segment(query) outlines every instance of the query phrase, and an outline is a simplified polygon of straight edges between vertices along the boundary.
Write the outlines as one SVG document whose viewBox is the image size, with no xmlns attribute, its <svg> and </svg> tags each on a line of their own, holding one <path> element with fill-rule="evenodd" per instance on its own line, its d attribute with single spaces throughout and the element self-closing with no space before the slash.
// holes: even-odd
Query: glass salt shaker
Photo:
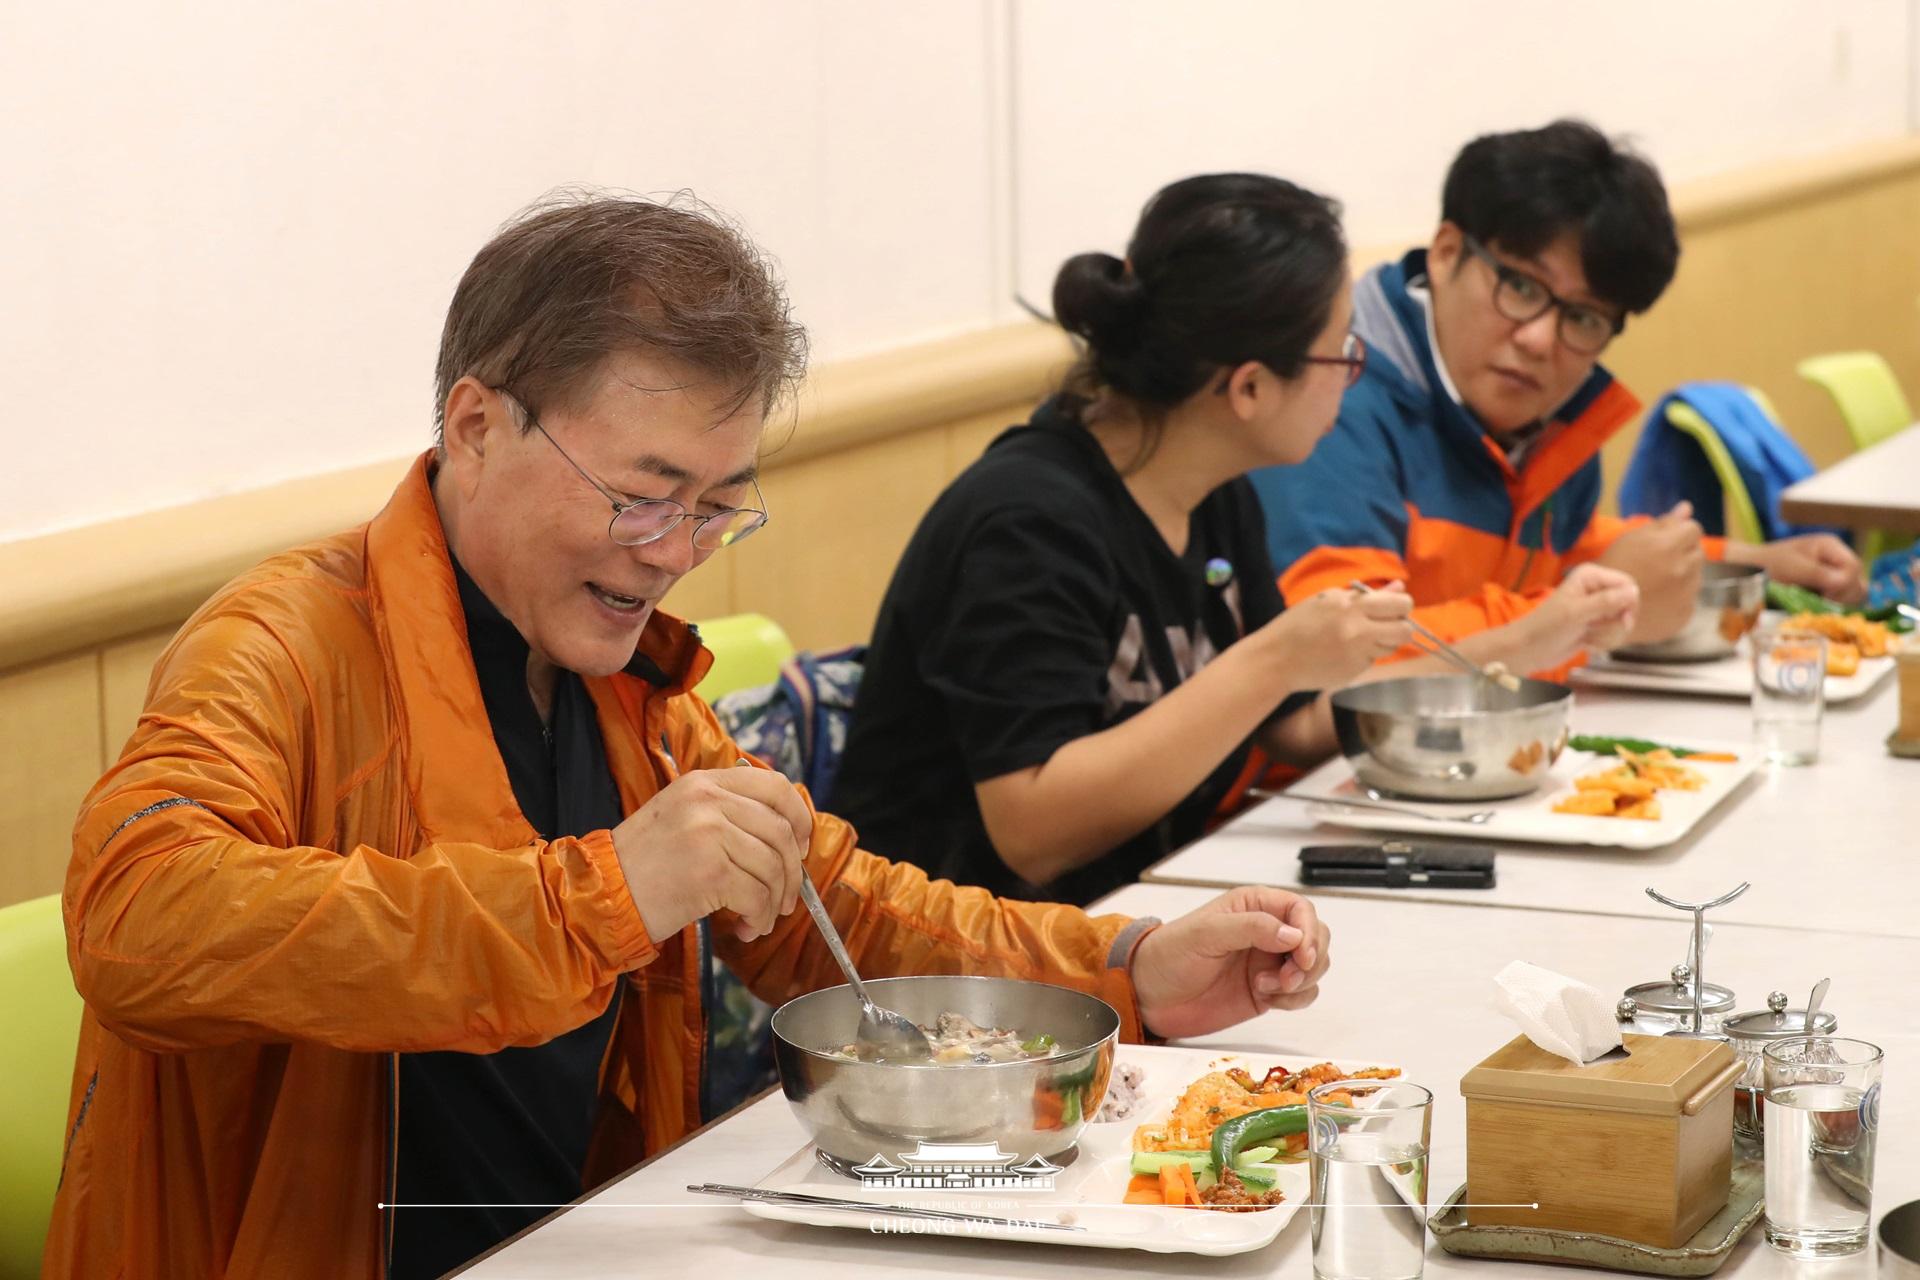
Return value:
<svg viewBox="0 0 1920 1280">
<path fill-rule="evenodd" d="M 1636 1005 L 1635 1026 L 1622 1028 L 1645 1034 L 1662 1035 L 1691 1026 L 1695 1003 L 1695 986 L 1692 968 L 1684 963 L 1673 966 L 1667 979 L 1638 984 L 1627 989 L 1622 1000 L 1630 1000 Z M 1703 1029 L 1710 1033 L 1718 1031 L 1722 1020 L 1734 1011 L 1737 996 L 1730 988 L 1708 982 L 1699 990 Z"/>
<path fill-rule="evenodd" d="M 1811 1035 L 1833 1035 L 1838 1029 L 1837 1017 L 1822 1007 L 1809 1027 L 1806 1009 L 1789 1008 L 1789 996 L 1776 990 L 1767 997 L 1767 1009 L 1741 1013 L 1726 1019 L 1721 1030 L 1746 1068 L 1735 1085 L 1734 1130 L 1738 1137 L 1759 1144 L 1764 1138 L 1764 1084 L 1761 1055 L 1769 1043 Z"/>
</svg>

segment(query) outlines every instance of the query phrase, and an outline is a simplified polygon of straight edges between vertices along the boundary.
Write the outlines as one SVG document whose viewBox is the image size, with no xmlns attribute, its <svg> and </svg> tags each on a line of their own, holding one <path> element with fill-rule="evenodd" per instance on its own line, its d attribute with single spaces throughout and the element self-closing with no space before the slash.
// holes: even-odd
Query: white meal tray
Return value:
<svg viewBox="0 0 1920 1280">
<path fill-rule="evenodd" d="M 1345 759 L 1335 757 L 1289 789 L 1292 794 L 1319 801 L 1308 806 L 1308 813 L 1322 823 L 1358 829 L 1536 843 L 1640 849 L 1659 849 L 1682 839 L 1712 811 L 1733 796 L 1761 762 L 1760 752 L 1750 743 L 1730 743 L 1687 737 L 1679 744 L 1700 751 L 1735 753 L 1738 763 L 1682 761 L 1706 777 L 1706 785 L 1699 791 L 1662 790 L 1657 795 L 1662 816 L 1656 821 L 1553 813 L 1551 806 L 1574 790 L 1574 778 L 1603 769 L 1612 758 L 1569 749 L 1554 763 L 1541 787 L 1529 795 L 1503 800 L 1448 803 L 1383 797 L 1382 802 L 1431 814 L 1431 819 L 1337 806 L 1342 797 L 1366 799 Z M 1494 818 L 1479 826 L 1445 819 L 1447 815 L 1457 815 L 1491 809 Z"/>
<path fill-rule="evenodd" d="M 1349 1069 L 1390 1065 L 1294 1054 L 1256 1055 L 1170 1047 L 1121 1045 L 1115 1062 L 1137 1064 L 1143 1071 L 1141 1102 L 1125 1120 L 1089 1124 L 1082 1133 L 1076 1157 L 1054 1176 L 1051 1189 L 985 1188 L 970 1190 L 868 1188 L 821 1165 L 809 1143 L 756 1184 L 756 1188 L 870 1201 L 877 1206 L 904 1204 L 1080 1227 L 1079 1231 L 969 1223 L 933 1226 L 901 1219 L 897 1229 L 924 1234 L 1169 1253 L 1229 1255 L 1271 1244 L 1307 1200 L 1310 1186 L 1306 1163 L 1282 1165 L 1277 1185 L 1286 1198 L 1281 1205 L 1262 1211 L 1232 1212 L 1124 1204 L 1134 1132 L 1138 1125 L 1167 1118 L 1180 1094 L 1205 1072 L 1241 1065 L 1258 1079 L 1277 1063 L 1294 1070 L 1331 1060 Z M 873 1214 L 749 1200 L 742 1205 L 750 1213 L 772 1220 L 861 1230 L 888 1229 L 884 1206 Z M 876 1153 L 902 1165 L 905 1153 Z"/>
<path fill-rule="evenodd" d="M 1671 663 L 1637 661 L 1595 653 L 1587 664 L 1573 671 L 1573 682 L 1584 685 L 1716 697 L 1749 698 L 1753 690 L 1751 658 L 1744 649 L 1728 657 L 1707 662 Z M 1825 701 L 1836 704 L 1857 700 L 1871 691 L 1895 669 L 1893 657 L 1863 658 L 1855 675 L 1826 677 Z"/>
</svg>

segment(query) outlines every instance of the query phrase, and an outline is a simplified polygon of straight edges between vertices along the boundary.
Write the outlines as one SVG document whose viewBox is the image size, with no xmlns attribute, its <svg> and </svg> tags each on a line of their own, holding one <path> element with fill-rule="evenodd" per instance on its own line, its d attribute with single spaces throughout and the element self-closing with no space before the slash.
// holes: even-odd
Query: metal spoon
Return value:
<svg viewBox="0 0 1920 1280">
<path fill-rule="evenodd" d="M 1409 618 L 1409 623 L 1415 633 L 1428 642 L 1425 651 L 1450 663 L 1465 673 L 1484 679 L 1500 688 L 1510 692 L 1517 692 L 1521 687 L 1520 679 L 1503 667 L 1496 673 L 1478 664 L 1419 622 Z M 1372 594 L 1374 589 L 1358 579 L 1348 583 L 1349 588 L 1363 594 Z"/>
<path fill-rule="evenodd" d="M 1805 1029 L 1810 1041 L 1810 1050 L 1819 1037 L 1816 1019 L 1830 984 L 1830 978 L 1823 978 L 1816 983 L 1811 992 L 1805 1019 Z M 1825 1060 L 1826 1054 L 1822 1050 L 1816 1060 Z M 1810 1051 L 1809 1058 L 1815 1058 L 1816 1054 Z"/>
<path fill-rule="evenodd" d="M 1356 809 L 1371 810 L 1438 821 L 1483 825 L 1497 816 L 1494 810 L 1482 810 L 1459 814 L 1442 814 L 1371 801 L 1313 796 L 1286 791 L 1276 791 L 1259 788 L 1250 788 L 1248 794 L 1261 799 L 1274 799 L 1344 806 Z"/>
<path fill-rule="evenodd" d="M 931 1061 L 932 1051 L 927 1035 L 912 1021 L 900 1013 L 880 1007 L 868 995 L 842 940 L 809 876 L 802 875 L 799 894 L 861 1006 L 862 1013 L 854 1044 L 856 1056 L 862 1061 L 904 1063 Z M 754 767 L 746 758 L 739 758 L 737 766 Z"/>
</svg>

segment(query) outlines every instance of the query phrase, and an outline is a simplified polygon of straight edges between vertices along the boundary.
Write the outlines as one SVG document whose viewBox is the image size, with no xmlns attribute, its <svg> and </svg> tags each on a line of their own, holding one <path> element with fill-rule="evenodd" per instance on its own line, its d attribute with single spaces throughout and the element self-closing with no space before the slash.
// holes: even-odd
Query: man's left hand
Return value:
<svg viewBox="0 0 1920 1280">
<path fill-rule="evenodd" d="M 1847 605 L 1862 603 L 1867 598 L 1867 584 L 1859 558 L 1845 543 L 1831 534 L 1815 533 L 1785 538 L 1757 547 L 1742 547 L 1745 562 L 1760 565 L 1773 580 L 1814 590 L 1834 601 Z"/>
<path fill-rule="evenodd" d="M 1194 1036 L 1233 1026 L 1270 1009 L 1299 1009 L 1313 1002 L 1329 961 L 1329 932 L 1306 897 L 1273 887 L 1239 887 L 1148 933 L 1135 950 L 1130 972 L 1142 1020 L 1152 1033 L 1170 1039 Z"/>
</svg>

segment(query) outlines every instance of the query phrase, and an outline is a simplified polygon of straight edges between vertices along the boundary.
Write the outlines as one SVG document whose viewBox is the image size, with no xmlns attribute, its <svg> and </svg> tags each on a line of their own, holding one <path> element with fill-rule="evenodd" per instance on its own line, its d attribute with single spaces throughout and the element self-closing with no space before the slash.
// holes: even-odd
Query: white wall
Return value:
<svg viewBox="0 0 1920 1280">
<path fill-rule="evenodd" d="M 801 4 L 731 0 L 571 0 L 557 5 L 488 0 L 53 5 L 18 2 L 0 25 L 0 359 L 8 372 L 0 540 L 405 454 L 429 439 L 433 360 L 446 304 L 465 263 L 504 218 L 556 185 L 584 182 L 649 191 L 687 187 L 743 220 L 783 264 L 825 359 L 990 323 L 1004 289 L 991 287 L 986 11 L 977 4 L 890 0 Z"/>
<path fill-rule="evenodd" d="M 1854 0 L 1837 6 L 1784 0 L 1618 0 L 1605 4 L 1549 5 L 1530 0 L 1341 5 L 1243 0 L 1208 5 L 1205 23 L 1157 0 L 1038 0 L 1021 5 L 1016 47 L 1018 268 L 1023 294 L 1043 305 L 1060 261 L 1089 248 L 1118 252 L 1144 200 L 1167 181 L 1196 172 L 1244 167 L 1278 173 L 1342 199 L 1351 244 L 1370 249 L 1426 236 L 1436 218 L 1445 167 L 1463 142 L 1483 132 L 1536 125 L 1565 114 L 1585 115 L 1611 134 L 1629 133 L 1672 182 L 1908 131 L 1912 9 L 1908 0 Z"/>
<path fill-rule="evenodd" d="M 581 182 L 650 191 L 687 187 L 740 218 L 783 263 L 820 358 L 828 360 L 1005 320 L 1015 285 L 1043 303 L 1059 260 L 1086 247 L 1118 248 L 1143 198 L 1166 179 L 1212 167 L 1270 168 L 1342 196 L 1356 245 L 1401 239 L 1429 224 L 1445 159 L 1471 133 L 1585 111 L 1611 130 L 1632 130 L 1674 179 L 1906 131 L 1920 103 L 1912 0 L 1809 6 L 1794 0 L 1625 0 L 1603 7 L 1457 1 L 1446 5 L 1076 0 L 473 0 L 37 5 L 19 0 L 0 27 L 0 362 L 7 384 L 0 541 L 406 453 L 427 439 L 433 353 L 447 297 L 467 259 L 504 217 L 556 185 Z"/>
</svg>

